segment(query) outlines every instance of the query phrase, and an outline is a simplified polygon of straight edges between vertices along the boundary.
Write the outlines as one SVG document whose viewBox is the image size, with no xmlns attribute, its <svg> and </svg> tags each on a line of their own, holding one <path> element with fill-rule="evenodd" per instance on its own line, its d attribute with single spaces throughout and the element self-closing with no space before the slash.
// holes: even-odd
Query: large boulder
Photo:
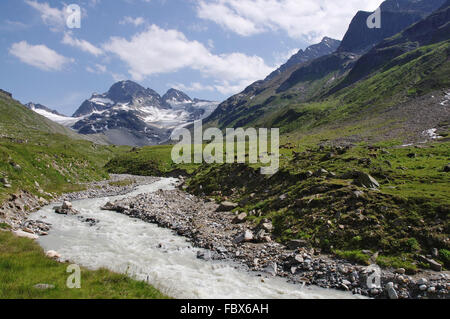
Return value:
<svg viewBox="0 0 450 319">
<path fill-rule="evenodd" d="M 73 208 L 72 203 L 68 202 L 69 201 L 64 201 L 62 205 L 63 206 L 58 206 L 54 207 L 54 209 L 55 213 L 63 215 L 78 215 L 79 213 L 78 211 Z"/>
<path fill-rule="evenodd" d="M 239 206 L 238 205 L 238 204 L 232 202 L 226 201 L 225 201 L 221 203 L 217 210 L 219 212 L 227 212 L 231 211 Z"/>
<path fill-rule="evenodd" d="M 429 264 L 431 269 L 438 272 L 442 271 L 442 265 L 434 260 L 430 258 L 428 258 L 422 255 L 420 255 L 419 258 L 422 262 L 427 263 Z"/>
<path fill-rule="evenodd" d="M 18 237 L 22 238 L 26 238 L 35 240 L 39 238 L 39 236 L 21 230 L 17 230 L 12 233 Z"/>
<path fill-rule="evenodd" d="M 394 287 L 394 283 L 392 282 L 388 282 L 390 283 L 386 284 L 386 291 L 390 299 L 394 299 L 392 300 L 398 299 L 398 295 Z"/>
<path fill-rule="evenodd" d="M 378 188 L 381 186 L 380 185 L 377 180 L 370 175 L 370 174 L 363 172 L 355 172 L 355 184 L 357 184 L 359 186 L 369 188 Z"/>
</svg>

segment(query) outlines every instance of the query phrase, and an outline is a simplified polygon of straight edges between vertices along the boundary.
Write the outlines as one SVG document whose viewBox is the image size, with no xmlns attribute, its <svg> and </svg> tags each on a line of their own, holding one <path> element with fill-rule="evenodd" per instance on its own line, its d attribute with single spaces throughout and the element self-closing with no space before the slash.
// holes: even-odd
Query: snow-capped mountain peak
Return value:
<svg viewBox="0 0 450 319">
<path fill-rule="evenodd" d="M 193 103 L 194 101 L 188 95 L 183 92 L 172 88 L 167 91 L 167 93 L 163 95 L 162 100 L 166 103 L 173 107 L 178 105 L 183 104 Z"/>
<path fill-rule="evenodd" d="M 123 81 L 113 84 L 109 90 L 103 94 L 93 93 L 91 97 L 83 102 L 71 118 L 54 113 L 50 110 L 33 106 L 33 110 L 56 122 L 72 128 L 81 134 L 104 134 L 112 144 L 141 145 L 150 145 L 157 144 L 167 141 L 174 130 L 200 119 L 207 117 L 215 110 L 219 103 L 197 99 L 193 99 L 183 92 L 175 89 L 168 90 L 162 97 L 155 91 L 131 81 Z"/>
</svg>

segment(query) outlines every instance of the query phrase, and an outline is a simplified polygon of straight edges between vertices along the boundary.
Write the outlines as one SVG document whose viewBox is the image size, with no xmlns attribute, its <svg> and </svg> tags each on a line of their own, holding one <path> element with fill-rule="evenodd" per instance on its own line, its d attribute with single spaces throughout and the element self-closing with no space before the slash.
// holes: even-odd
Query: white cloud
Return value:
<svg viewBox="0 0 450 319">
<path fill-rule="evenodd" d="M 29 27 L 30 26 L 26 24 L 19 21 L 15 21 L 9 20 L 7 19 L 2 22 L 0 26 L 0 30 L 11 31 L 21 30 L 25 29 Z"/>
<path fill-rule="evenodd" d="M 9 50 L 9 53 L 15 56 L 25 63 L 46 71 L 57 71 L 62 69 L 67 63 L 74 62 L 74 60 L 65 57 L 50 49 L 44 45 L 31 45 L 24 41 L 13 44 Z"/>
<path fill-rule="evenodd" d="M 51 7 L 47 2 L 41 3 L 37 1 L 33 0 L 25 0 L 26 3 L 36 10 L 41 14 L 41 18 L 44 23 L 49 26 L 52 31 L 61 31 L 66 26 L 66 22 L 68 15 L 65 9 L 66 7 L 65 5 L 62 10 L 55 8 Z"/>
<path fill-rule="evenodd" d="M 142 17 L 138 17 L 134 18 L 127 16 L 126 16 L 118 23 L 122 25 L 128 24 L 132 24 L 137 27 L 146 23 L 146 20 Z"/>
<path fill-rule="evenodd" d="M 205 85 L 201 83 L 197 82 L 194 82 L 188 85 L 181 83 L 177 83 L 169 85 L 171 87 L 182 91 L 189 92 L 190 92 L 213 91 L 217 89 L 214 86 L 210 85 Z"/>
<path fill-rule="evenodd" d="M 91 73 L 102 74 L 107 72 L 107 67 L 101 64 L 95 64 L 94 66 L 90 66 L 86 67 L 86 70 Z"/>
<path fill-rule="evenodd" d="M 95 56 L 103 55 L 103 51 L 89 42 L 85 40 L 80 40 L 72 37 L 71 33 L 67 32 L 64 35 L 62 42 L 64 44 L 69 45 L 73 47 L 75 47 L 83 51 L 91 54 Z"/>
<path fill-rule="evenodd" d="M 197 7 L 197 17 L 215 22 L 224 28 L 242 36 L 248 36 L 270 31 L 284 31 L 292 38 L 301 39 L 311 42 L 319 41 L 324 35 L 339 39 L 343 37 L 352 18 L 358 10 L 374 11 L 384 0 L 369 0 L 365 1 L 355 0 L 250 0 L 199 0 Z"/>
<path fill-rule="evenodd" d="M 153 24 L 143 32 L 137 34 L 129 40 L 118 37 L 113 37 L 103 46 L 104 50 L 115 54 L 128 65 L 129 72 L 133 79 L 139 81 L 151 75 L 174 72 L 184 68 L 188 68 L 198 71 L 205 77 L 213 80 L 215 88 L 220 92 L 235 93 L 251 83 L 268 75 L 274 69 L 265 64 L 264 60 L 258 56 L 249 56 L 239 52 L 216 55 L 201 43 L 197 41 L 189 41 L 184 34 L 176 30 L 165 30 Z"/>
</svg>

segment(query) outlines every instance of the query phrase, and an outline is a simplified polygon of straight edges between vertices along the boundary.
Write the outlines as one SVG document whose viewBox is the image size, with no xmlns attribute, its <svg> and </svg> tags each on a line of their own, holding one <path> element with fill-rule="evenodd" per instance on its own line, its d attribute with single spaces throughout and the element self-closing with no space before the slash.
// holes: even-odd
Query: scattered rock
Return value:
<svg viewBox="0 0 450 319">
<path fill-rule="evenodd" d="M 327 176 L 328 175 L 328 171 L 322 168 L 318 169 L 315 173 L 314 171 L 314 176 L 319 177 L 323 176 Z"/>
<path fill-rule="evenodd" d="M 205 250 L 207 251 L 198 251 L 197 254 L 197 258 L 203 260 L 208 261 L 212 259 L 212 255 L 211 251 Z"/>
<path fill-rule="evenodd" d="M 53 250 L 48 251 L 46 252 L 46 256 L 53 259 L 60 259 L 61 257 L 61 255 L 57 252 Z"/>
<path fill-rule="evenodd" d="M 293 250 L 300 248 L 309 247 L 309 245 L 308 241 L 300 239 L 296 239 L 288 242 L 287 245 L 288 249 Z"/>
<path fill-rule="evenodd" d="M 264 269 L 265 272 L 273 276 L 276 276 L 277 274 L 277 269 L 278 271 L 277 267 L 278 268 L 276 263 L 269 263 L 269 265 L 267 265 Z"/>
<path fill-rule="evenodd" d="M 398 299 L 398 295 L 394 287 L 394 283 L 393 282 L 389 282 L 386 286 L 386 290 L 388 295 L 390 299 Z"/>
<path fill-rule="evenodd" d="M 402 275 L 406 273 L 406 270 L 403 268 L 399 268 L 395 271 L 397 274 L 401 274 Z"/>
<path fill-rule="evenodd" d="M 22 238 L 26 238 L 35 240 L 39 238 L 39 236 L 25 232 L 21 230 L 18 230 L 13 232 L 16 236 Z"/>
<path fill-rule="evenodd" d="M 245 222 L 246 218 L 247 218 L 247 214 L 244 212 L 240 214 L 233 219 L 232 223 L 237 224 L 239 224 Z"/>
<path fill-rule="evenodd" d="M 302 255 L 300 254 L 296 254 L 294 257 L 295 262 L 302 263 L 304 262 L 304 259 Z"/>
<path fill-rule="evenodd" d="M 238 244 L 244 242 L 251 242 L 254 238 L 254 237 L 253 233 L 249 230 L 245 230 L 244 232 L 235 238 L 234 243 Z"/>
<path fill-rule="evenodd" d="M 355 183 L 359 186 L 360 186 L 368 188 L 378 188 L 381 186 L 380 185 L 376 179 L 374 178 L 369 174 L 362 172 L 355 172 L 356 176 Z"/>
<path fill-rule="evenodd" d="M 429 282 L 428 281 L 426 278 L 422 278 L 418 280 L 417 284 L 420 285 L 425 285 Z"/>
<path fill-rule="evenodd" d="M 437 248 L 433 248 L 432 251 L 432 255 L 434 258 L 438 258 L 439 256 L 439 250 Z"/>
<path fill-rule="evenodd" d="M 442 265 L 434 260 L 430 258 L 428 258 L 422 255 L 420 255 L 419 258 L 421 261 L 429 264 L 431 269 L 435 271 L 442 271 Z"/>
<path fill-rule="evenodd" d="M 72 203 L 68 202 L 69 201 L 64 201 L 62 207 L 62 209 L 67 210 L 71 210 L 72 208 Z"/>
<path fill-rule="evenodd" d="M 226 201 L 225 201 L 221 203 L 217 210 L 219 212 L 226 212 L 231 211 L 239 206 L 238 205 L 238 204 L 232 202 Z"/>
<path fill-rule="evenodd" d="M 43 290 L 47 290 L 54 289 L 55 287 L 54 285 L 48 284 L 38 284 L 32 287 L 36 288 L 34 289 Z"/>
<path fill-rule="evenodd" d="M 355 198 L 359 198 L 363 196 L 364 196 L 364 192 L 357 190 L 358 191 L 354 191 L 353 194 Z"/>
</svg>

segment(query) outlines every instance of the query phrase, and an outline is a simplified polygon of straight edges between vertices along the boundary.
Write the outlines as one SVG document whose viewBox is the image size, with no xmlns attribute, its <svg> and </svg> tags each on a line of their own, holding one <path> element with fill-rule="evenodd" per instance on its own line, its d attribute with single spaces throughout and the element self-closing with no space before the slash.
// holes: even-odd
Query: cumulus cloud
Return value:
<svg viewBox="0 0 450 319">
<path fill-rule="evenodd" d="M 374 11 L 384 0 L 369 0 L 365 1 L 355 0 L 250 0 L 200 0 L 197 5 L 197 14 L 199 18 L 213 21 L 225 29 L 243 36 L 249 36 L 270 31 L 279 31 L 286 32 L 291 38 L 302 39 L 310 42 L 319 41 L 324 35 L 339 39 L 343 37 L 352 18 L 358 10 Z"/>
<path fill-rule="evenodd" d="M 187 39 L 183 33 L 172 29 L 166 30 L 152 24 L 144 31 L 133 36 L 130 40 L 119 37 L 113 37 L 103 45 L 103 49 L 116 55 L 128 65 L 129 72 L 133 79 L 139 81 L 151 75 L 174 72 L 184 68 L 189 68 L 200 72 L 206 78 L 212 79 L 215 88 L 222 93 L 233 93 L 237 92 L 254 81 L 263 78 L 274 69 L 266 65 L 263 59 L 258 56 L 250 56 L 238 52 L 216 55 L 200 42 Z"/>
<path fill-rule="evenodd" d="M 67 64 L 75 61 L 59 54 L 53 50 L 44 45 L 34 45 L 28 44 L 25 40 L 17 43 L 12 44 L 11 48 L 9 49 L 9 53 L 16 57 L 24 63 L 31 65 L 45 71 L 56 71 L 60 70 Z"/>
<path fill-rule="evenodd" d="M 103 50 L 95 46 L 89 42 L 85 40 L 82 40 L 74 38 L 70 32 L 66 32 L 63 38 L 62 43 L 70 46 L 75 47 L 83 51 L 91 54 L 95 56 L 98 56 L 103 54 Z"/>
<path fill-rule="evenodd" d="M 33 0 L 25 0 L 25 4 L 26 3 L 40 13 L 42 21 L 49 26 L 52 31 L 61 31 L 65 27 L 68 14 L 65 6 L 61 9 L 51 7 L 47 2 L 41 3 L 37 1 Z"/>
</svg>

